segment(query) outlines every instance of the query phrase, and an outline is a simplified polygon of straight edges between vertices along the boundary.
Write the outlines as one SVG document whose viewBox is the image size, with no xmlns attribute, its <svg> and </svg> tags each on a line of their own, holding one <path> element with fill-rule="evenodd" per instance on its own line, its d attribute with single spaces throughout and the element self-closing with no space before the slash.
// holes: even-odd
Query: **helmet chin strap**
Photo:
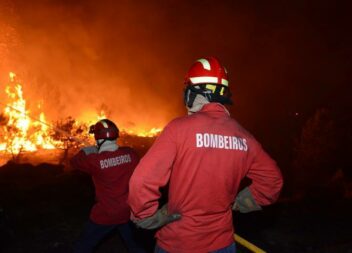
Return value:
<svg viewBox="0 0 352 253">
<path fill-rule="evenodd" d="M 117 143 L 117 139 L 99 139 L 96 141 L 98 152 L 99 153 L 106 151 L 113 152 L 111 151 L 115 151 L 119 148 Z"/>
<path fill-rule="evenodd" d="M 201 110 L 204 105 L 209 103 L 209 99 L 204 96 L 200 94 L 198 94 L 196 95 L 191 107 L 187 106 L 188 114 L 189 115 L 190 115 L 197 112 Z"/>
<path fill-rule="evenodd" d="M 99 151 L 101 147 L 106 141 L 106 139 L 98 139 L 96 142 L 98 150 Z"/>
<path fill-rule="evenodd" d="M 184 102 L 185 104 L 188 108 L 192 108 L 195 100 L 198 95 L 199 95 L 205 98 L 208 102 L 211 101 L 211 91 L 207 90 L 203 90 L 200 86 L 194 86 L 190 85 L 185 89 L 184 94 Z"/>
</svg>

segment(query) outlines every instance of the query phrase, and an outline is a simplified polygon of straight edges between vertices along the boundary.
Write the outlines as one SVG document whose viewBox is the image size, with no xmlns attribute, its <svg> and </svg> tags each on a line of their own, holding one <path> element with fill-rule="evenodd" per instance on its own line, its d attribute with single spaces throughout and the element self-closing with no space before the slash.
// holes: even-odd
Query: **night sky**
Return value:
<svg viewBox="0 0 352 253">
<path fill-rule="evenodd" d="M 217 56 L 227 69 L 234 103 L 229 109 L 232 116 L 254 135 L 278 164 L 284 176 L 284 186 L 278 204 L 253 214 L 236 214 L 235 232 L 269 252 L 351 252 L 352 145 L 352 103 L 351 72 L 352 60 L 351 1 L 302 0 L 280 1 L 191 0 L 187 1 L 173 0 L 0 0 L 0 128 L 9 122 L 2 112 L 9 100 L 5 92 L 10 70 L 17 74 L 16 81 L 22 84 L 30 116 L 38 119 L 39 112 L 44 111 L 50 126 L 70 116 L 79 120 L 93 120 L 101 110 L 122 129 L 140 129 L 163 128 L 171 119 L 187 114 L 183 103 L 184 75 L 196 59 L 206 56 Z M 74 150 L 68 141 L 59 165 L 42 162 L 42 157 L 58 158 L 54 155 L 30 153 L 26 161 L 26 152 L 4 156 L 5 161 L 11 156 L 11 161 L 0 168 L 0 251 L 8 246 L 10 252 L 24 252 L 29 248 L 34 252 L 68 252 L 78 236 L 94 197 L 93 187 L 85 176 L 65 171 L 70 154 Z M 127 143 L 143 155 L 155 139 L 123 135 Z M 121 240 L 120 245 L 110 240 L 111 249 L 121 250 Z M 26 164 L 40 159 L 39 166 Z M 152 239 L 143 235 L 144 240 L 153 243 Z M 12 125 L 3 128 L 17 131 Z M 242 180 L 243 186 L 250 181 Z"/>
<path fill-rule="evenodd" d="M 16 1 L 5 0 L 0 3 L 0 28 L 8 34 L 0 36 L 0 53 L 1 89 L 9 69 L 20 75 L 26 92 L 32 98 L 45 99 L 45 110 L 52 119 L 68 116 L 79 117 L 83 111 L 105 108 L 116 121 L 126 127 L 136 124 L 159 127 L 164 125 L 173 118 L 185 113 L 182 101 L 183 79 L 188 68 L 197 58 L 210 55 L 217 56 L 229 71 L 234 104 L 231 108 L 232 115 L 264 143 L 281 144 L 269 141 L 285 134 L 302 123 L 320 107 L 333 107 L 348 112 L 350 108 L 351 75 L 349 70 L 351 61 L 351 20 L 347 1 L 188 1 L 74 1 L 52 0 Z"/>
</svg>

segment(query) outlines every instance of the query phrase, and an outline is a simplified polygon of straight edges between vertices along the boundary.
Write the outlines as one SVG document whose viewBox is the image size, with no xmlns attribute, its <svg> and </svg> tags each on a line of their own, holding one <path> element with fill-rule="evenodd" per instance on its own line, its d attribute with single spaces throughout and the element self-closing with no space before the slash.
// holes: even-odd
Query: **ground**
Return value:
<svg viewBox="0 0 352 253">
<path fill-rule="evenodd" d="M 89 211 L 94 199 L 94 190 L 89 176 L 75 171 L 65 171 L 64 166 L 45 163 L 33 165 L 27 163 L 19 164 L 10 162 L 0 168 L 0 252 L 7 253 L 37 252 L 64 253 L 70 252 L 72 247 L 89 215 Z M 297 252 L 328 253 L 352 252 L 352 201 L 331 196 L 324 198 L 314 198 L 302 201 L 295 201 L 288 199 L 282 199 L 276 204 L 266 208 L 262 211 L 248 214 L 234 214 L 234 225 L 238 234 L 268 252 L 278 252 L 282 253 Z M 121 240 L 117 234 L 113 234 L 100 245 L 97 252 L 102 253 L 127 252 Z M 152 252 L 154 244 L 153 232 L 138 230 L 137 235 L 148 252 Z M 240 246 L 238 252 L 249 252 Z"/>
</svg>

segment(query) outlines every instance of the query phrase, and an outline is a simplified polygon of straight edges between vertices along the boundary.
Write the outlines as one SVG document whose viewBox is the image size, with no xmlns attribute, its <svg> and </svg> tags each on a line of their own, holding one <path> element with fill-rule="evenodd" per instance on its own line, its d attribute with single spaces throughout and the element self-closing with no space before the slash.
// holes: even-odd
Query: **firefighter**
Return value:
<svg viewBox="0 0 352 253">
<path fill-rule="evenodd" d="M 74 248 L 74 252 L 79 253 L 93 252 L 94 248 L 102 239 L 113 231 L 117 230 L 121 236 L 130 252 L 135 252 L 144 253 L 145 251 L 138 245 L 133 236 L 133 223 L 130 222 L 130 209 L 127 203 L 128 189 L 129 180 L 139 160 L 137 155 L 134 150 L 128 147 L 119 147 L 116 142 L 119 135 L 119 128 L 110 120 L 104 119 L 99 121 L 94 125 L 90 127 L 89 133 L 93 134 L 96 141 L 96 146 L 90 146 L 82 148 L 71 160 L 72 167 L 87 173 L 91 175 L 95 188 L 96 202 L 91 211 L 90 218 Z"/>
<path fill-rule="evenodd" d="M 131 219 L 140 227 L 147 229 L 159 228 L 156 234 L 157 242 L 155 252 L 185 253 L 230 252 L 236 252 L 233 236 L 234 231 L 232 219 L 232 211 L 248 212 L 257 210 L 276 201 L 283 184 L 282 174 L 276 164 L 263 149 L 253 136 L 237 123 L 230 115 L 224 105 L 232 104 L 227 71 L 215 57 L 207 57 L 198 60 L 192 65 L 187 74 L 185 80 L 184 101 L 188 111 L 188 116 L 177 118 L 171 121 L 165 128 L 136 168 L 130 180 L 128 202 L 132 210 Z M 161 196 L 159 188 L 168 184 L 168 203 L 162 207 L 158 207 L 158 200 Z M 240 182 L 245 177 L 251 178 L 251 184 L 238 193 Z"/>
</svg>

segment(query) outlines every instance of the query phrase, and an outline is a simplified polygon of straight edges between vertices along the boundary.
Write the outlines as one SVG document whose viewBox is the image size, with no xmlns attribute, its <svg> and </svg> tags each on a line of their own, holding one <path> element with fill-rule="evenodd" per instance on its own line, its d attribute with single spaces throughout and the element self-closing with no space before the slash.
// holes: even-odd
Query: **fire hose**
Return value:
<svg viewBox="0 0 352 253">
<path fill-rule="evenodd" d="M 20 113 L 27 117 L 32 119 L 33 120 L 46 126 L 55 131 L 68 137 L 68 139 L 86 145 L 90 145 L 90 144 L 83 140 L 73 136 L 68 132 L 57 127 L 51 125 L 41 120 L 31 116 L 27 113 L 20 110 L 4 103 L 0 102 L 2 105 Z"/>
<path fill-rule="evenodd" d="M 234 234 L 234 240 L 238 243 L 251 251 L 255 253 L 266 253 L 266 252 L 250 242 L 245 239 L 237 234 Z"/>
</svg>

